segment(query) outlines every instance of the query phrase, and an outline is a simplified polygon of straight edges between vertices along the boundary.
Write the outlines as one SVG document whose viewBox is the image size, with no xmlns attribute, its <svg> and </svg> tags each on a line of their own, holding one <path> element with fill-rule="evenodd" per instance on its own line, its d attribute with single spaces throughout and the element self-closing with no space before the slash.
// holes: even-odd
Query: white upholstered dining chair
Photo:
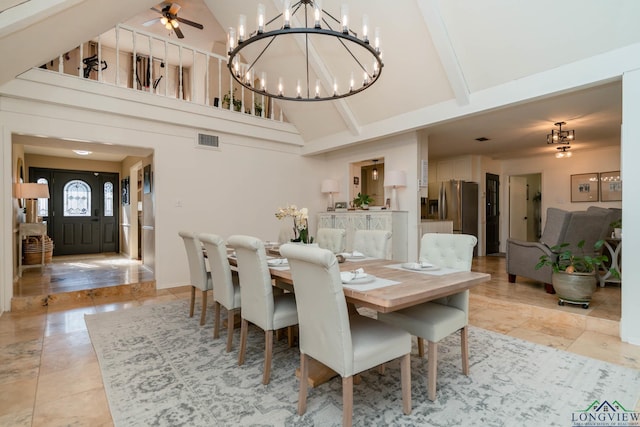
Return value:
<svg viewBox="0 0 640 427">
<path fill-rule="evenodd" d="M 326 228 L 318 228 L 316 235 L 315 243 L 321 248 L 327 249 L 331 251 L 335 254 L 346 251 L 346 230 L 342 229 Z"/>
<path fill-rule="evenodd" d="M 244 364 L 248 326 L 249 321 L 265 331 L 265 354 L 263 378 L 263 384 L 268 384 L 270 379 L 273 338 L 273 331 L 289 326 L 289 345 L 292 346 L 292 338 L 291 327 L 298 324 L 298 317 L 295 297 L 293 293 L 274 294 L 264 246 L 261 240 L 249 236 L 235 235 L 228 238 L 228 244 L 235 249 L 236 253 L 242 305 L 241 316 L 242 320 L 241 329 L 240 348 L 238 358 L 238 365 Z"/>
<path fill-rule="evenodd" d="M 394 312 L 378 313 L 378 319 L 388 323 L 402 328 L 418 337 L 419 356 L 424 357 L 424 340 L 428 340 L 428 363 L 427 370 L 428 398 L 434 402 L 436 395 L 437 362 L 438 342 L 447 336 L 459 330 L 461 334 L 462 369 L 464 375 L 468 375 L 469 369 L 468 344 L 468 318 L 469 290 Z M 420 261 L 428 261 L 437 266 L 457 269 L 463 271 L 470 271 L 473 257 L 473 249 L 477 242 L 477 238 L 471 235 L 461 234 L 427 233 L 421 239 Z"/>
<path fill-rule="evenodd" d="M 392 235 L 391 231 L 379 230 L 356 230 L 354 235 L 353 250 L 362 253 L 366 256 L 381 259 L 387 259 L 389 252 L 389 244 Z"/>
<path fill-rule="evenodd" d="M 240 290 L 237 274 L 232 274 L 230 265 L 227 256 L 227 252 L 225 242 L 220 236 L 213 234 L 202 233 L 197 236 L 202 244 L 206 252 L 209 263 L 213 285 L 214 313 L 214 328 L 213 335 L 215 339 L 219 338 L 221 304 L 227 311 L 227 335 L 226 351 L 230 353 L 232 345 L 235 322 L 235 315 L 240 312 L 241 302 Z"/>
<path fill-rule="evenodd" d="M 189 266 L 191 290 L 189 317 L 193 317 L 194 312 L 196 288 L 201 291 L 202 301 L 202 307 L 200 325 L 204 325 L 206 317 L 207 291 L 212 289 L 212 282 L 210 273 L 207 271 L 202 247 L 201 243 L 195 233 L 181 230 L 178 234 L 183 240 L 185 247 Z"/>
<path fill-rule="evenodd" d="M 351 425 L 353 406 L 353 375 L 377 366 L 394 359 L 401 358 L 401 383 L 404 414 L 411 413 L 411 383 L 410 366 L 411 336 L 401 329 L 358 314 L 349 315 L 341 281 L 337 258 L 330 250 L 302 245 L 286 244 L 280 247 L 281 254 L 289 260 L 296 294 L 299 324 L 300 370 L 300 383 L 298 412 L 301 416 L 306 410 L 308 365 L 310 357 L 320 362 L 341 375 L 343 387 L 343 425 Z"/>
</svg>

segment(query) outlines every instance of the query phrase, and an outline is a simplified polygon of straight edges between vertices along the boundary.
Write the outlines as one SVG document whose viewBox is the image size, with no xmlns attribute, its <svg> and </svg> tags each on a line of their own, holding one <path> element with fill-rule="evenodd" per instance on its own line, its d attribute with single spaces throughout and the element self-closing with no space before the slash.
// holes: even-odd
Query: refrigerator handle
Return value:
<svg viewBox="0 0 640 427">
<path fill-rule="evenodd" d="M 446 220 L 447 218 L 447 204 L 445 187 L 444 183 L 441 183 L 440 187 L 439 196 L 439 219 L 442 220 Z"/>
</svg>

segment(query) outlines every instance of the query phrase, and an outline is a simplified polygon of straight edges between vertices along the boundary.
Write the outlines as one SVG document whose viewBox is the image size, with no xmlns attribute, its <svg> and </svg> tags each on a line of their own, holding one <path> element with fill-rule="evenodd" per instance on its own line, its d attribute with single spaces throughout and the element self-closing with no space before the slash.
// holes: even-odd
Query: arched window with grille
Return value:
<svg viewBox="0 0 640 427">
<path fill-rule="evenodd" d="M 104 216 L 112 217 L 114 214 L 114 184 L 111 182 L 105 182 L 103 187 L 104 195 Z"/>
<path fill-rule="evenodd" d="M 63 216 L 91 216 L 91 188 L 85 181 L 79 180 L 71 180 L 65 184 L 63 192 Z"/>
<path fill-rule="evenodd" d="M 39 198 L 37 202 L 37 215 L 40 217 L 48 217 L 49 213 L 49 199 L 47 198 Z M 38 184 L 49 184 L 48 180 L 45 178 L 38 178 L 37 181 Z"/>
</svg>

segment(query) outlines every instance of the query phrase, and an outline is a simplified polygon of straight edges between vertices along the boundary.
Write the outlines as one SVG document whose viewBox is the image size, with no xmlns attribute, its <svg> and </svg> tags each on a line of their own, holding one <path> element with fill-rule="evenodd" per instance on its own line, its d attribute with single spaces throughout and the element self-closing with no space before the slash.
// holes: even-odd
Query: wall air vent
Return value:
<svg viewBox="0 0 640 427">
<path fill-rule="evenodd" d="M 219 146 L 219 138 L 218 136 L 203 134 L 199 133 L 198 136 L 197 142 L 198 146 L 203 147 L 218 148 Z"/>
</svg>

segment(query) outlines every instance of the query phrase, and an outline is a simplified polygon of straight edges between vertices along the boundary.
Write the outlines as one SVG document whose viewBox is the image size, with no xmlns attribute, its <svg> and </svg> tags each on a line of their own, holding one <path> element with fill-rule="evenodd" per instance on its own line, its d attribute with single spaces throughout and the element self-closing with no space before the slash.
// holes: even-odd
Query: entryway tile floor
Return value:
<svg viewBox="0 0 640 427">
<path fill-rule="evenodd" d="M 45 305 L 35 305 L 3 314 L 0 318 L 0 426 L 113 426 L 97 359 L 84 322 L 84 314 L 128 309 L 138 306 L 189 298 L 189 286 L 160 290 L 150 289 L 124 292 L 96 291 L 77 301 L 60 297 L 51 300 Z M 621 342 L 618 336 L 620 313 L 620 285 L 607 286 L 596 291 L 591 307 L 587 310 L 574 306 L 558 306 L 556 297 L 545 293 L 540 284 L 519 279 L 516 284 L 508 284 L 503 257 L 479 257 L 474 262 L 473 270 L 491 273 L 491 281 L 472 290 L 470 300 L 470 324 L 479 327 L 635 369 L 640 369 L 640 347 Z M 640 410 L 640 402 L 634 402 L 636 412 Z M 143 274 L 145 282 L 155 283 L 149 278 Z M 26 285 L 22 292 L 31 292 Z M 97 278 L 94 274 L 88 282 Z M 84 292 L 76 288 L 73 292 Z"/>
</svg>

